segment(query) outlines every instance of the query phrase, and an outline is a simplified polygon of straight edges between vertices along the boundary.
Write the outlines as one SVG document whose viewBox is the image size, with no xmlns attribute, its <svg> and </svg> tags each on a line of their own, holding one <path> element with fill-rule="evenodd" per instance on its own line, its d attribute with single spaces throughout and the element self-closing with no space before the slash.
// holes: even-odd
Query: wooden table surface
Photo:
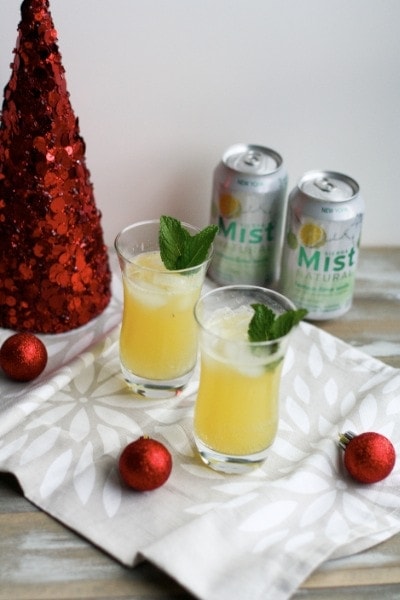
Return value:
<svg viewBox="0 0 400 600">
<path fill-rule="evenodd" d="M 14 476 L 0 473 L 0 600 L 86 599 L 189 600 L 194 598 L 170 578 L 146 562 L 133 569 L 126 568 L 32 505 L 24 498 Z M 391 365 L 400 369 L 400 247 L 394 248 L 366 248 L 361 251 L 353 308 L 340 319 L 318 324 L 321 328 Z M 400 534 L 364 552 L 345 559 L 326 562 L 307 579 L 291 599 L 295 600 L 377 600 L 396 600 L 400 598 Z"/>
</svg>

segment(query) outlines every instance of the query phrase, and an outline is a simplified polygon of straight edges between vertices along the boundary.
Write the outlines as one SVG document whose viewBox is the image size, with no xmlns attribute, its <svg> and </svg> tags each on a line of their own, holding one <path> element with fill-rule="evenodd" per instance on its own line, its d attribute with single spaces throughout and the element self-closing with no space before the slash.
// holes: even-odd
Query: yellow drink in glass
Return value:
<svg viewBox="0 0 400 600">
<path fill-rule="evenodd" d="M 193 313 L 194 305 L 199 298 L 210 256 L 200 265 L 180 270 L 168 270 L 162 262 L 159 247 L 159 235 L 160 221 L 140 222 L 125 229 L 117 236 L 115 244 L 121 269 L 124 293 L 124 304 L 120 340 L 120 355 L 121 369 L 125 379 L 133 392 L 148 398 L 166 398 L 175 396 L 186 384 L 190 378 L 196 364 L 198 331 Z M 192 234 L 199 231 L 186 224 L 182 224 Z"/>
<path fill-rule="evenodd" d="M 193 314 L 193 307 L 200 294 L 203 278 L 201 271 L 193 274 L 183 275 L 167 271 L 162 262 L 159 251 L 141 253 L 134 259 L 123 278 L 124 292 L 124 310 L 120 341 L 120 358 L 125 368 L 141 377 L 156 380 L 171 380 L 191 371 L 196 361 L 197 349 L 197 329 Z"/>
<path fill-rule="evenodd" d="M 195 406 L 194 427 L 195 440 L 203 461 L 215 469 L 230 473 L 244 472 L 250 468 L 262 464 L 276 436 L 279 417 L 279 394 L 282 366 L 289 336 L 270 341 L 253 343 L 248 340 L 248 327 L 254 312 L 250 304 L 260 302 L 269 306 L 278 313 L 294 308 L 289 300 L 274 292 L 253 286 L 229 286 L 212 291 L 201 298 L 196 306 L 195 312 L 200 328 L 201 367 L 199 388 Z"/>
</svg>

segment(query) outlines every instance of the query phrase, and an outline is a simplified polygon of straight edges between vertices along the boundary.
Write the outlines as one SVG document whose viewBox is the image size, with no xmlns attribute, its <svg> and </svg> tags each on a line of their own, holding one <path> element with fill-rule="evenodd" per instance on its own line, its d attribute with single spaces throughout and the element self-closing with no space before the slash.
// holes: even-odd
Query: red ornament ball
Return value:
<svg viewBox="0 0 400 600">
<path fill-rule="evenodd" d="M 120 455 L 118 467 L 120 474 L 124 482 L 130 487 L 138 491 L 148 491 L 153 490 L 163 485 L 168 479 L 172 469 L 172 458 L 170 453 L 164 445 L 153 439 L 146 437 L 140 437 L 139 439 L 127 445 Z"/>
<path fill-rule="evenodd" d="M 345 450 L 344 457 L 344 464 L 350 475 L 356 480 L 362 483 L 375 483 L 382 480 L 388 476 L 394 467 L 396 456 L 395 450 L 393 444 L 383 435 L 373 432 L 367 432 L 357 435 L 351 432 L 347 432 L 340 436 L 340 445 Z"/>
<path fill-rule="evenodd" d="M 42 341 L 33 334 L 24 332 L 15 334 L 8 338 L 3 344 L 0 349 L 0 366 L 9 378 L 21 382 L 26 382 L 35 379 L 44 369 L 47 363 L 48 356 L 46 348 Z"/>
</svg>

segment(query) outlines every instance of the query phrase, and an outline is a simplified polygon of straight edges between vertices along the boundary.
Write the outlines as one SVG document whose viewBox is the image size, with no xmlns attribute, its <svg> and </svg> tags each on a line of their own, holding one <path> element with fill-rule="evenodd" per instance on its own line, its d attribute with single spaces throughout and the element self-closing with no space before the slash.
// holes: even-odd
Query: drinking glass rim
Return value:
<svg viewBox="0 0 400 600">
<path fill-rule="evenodd" d="M 195 319 L 201 330 L 217 339 L 243 346 L 243 345 L 256 347 L 257 346 L 266 347 L 277 343 L 285 339 L 291 334 L 290 330 L 287 334 L 271 340 L 258 341 L 256 342 L 248 340 L 233 340 L 227 337 L 217 334 L 201 322 L 197 313 L 197 310 L 203 300 L 207 297 L 221 291 L 238 290 L 243 290 L 268 292 L 278 299 L 282 299 L 290 306 L 285 310 L 295 310 L 296 308 L 295 304 L 288 298 L 282 294 L 274 290 L 260 286 L 257 286 L 249 284 L 235 284 L 231 285 L 217 287 L 200 296 L 195 305 L 193 310 Z"/>
<path fill-rule="evenodd" d="M 126 226 L 116 235 L 114 242 L 114 247 L 118 255 L 131 264 L 135 264 L 134 257 L 126 255 L 118 246 L 118 242 L 122 235 L 128 231 L 146 225 L 153 225 L 160 224 L 160 219 L 150 219 L 148 220 L 139 221 Z M 166 270 L 161 272 L 166 275 L 173 274 L 180 274 L 189 273 L 205 265 L 211 261 L 213 250 L 213 244 L 211 244 L 205 260 L 199 264 L 194 266 L 175 270 L 166 268 Z M 201 230 L 200 228 L 183 221 L 180 221 L 182 227 L 191 230 L 195 233 L 199 233 Z M 159 273 L 159 269 L 138 265 L 137 265 L 140 270 Z"/>
</svg>

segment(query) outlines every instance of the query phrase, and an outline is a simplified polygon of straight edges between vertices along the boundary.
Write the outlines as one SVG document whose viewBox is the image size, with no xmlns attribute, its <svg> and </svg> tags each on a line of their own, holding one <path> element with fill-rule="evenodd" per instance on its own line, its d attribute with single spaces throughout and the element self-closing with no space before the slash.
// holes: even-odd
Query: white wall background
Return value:
<svg viewBox="0 0 400 600">
<path fill-rule="evenodd" d="M 118 230 L 130 222 L 167 213 L 201 226 L 208 224 L 212 173 L 225 148 L 237 141 L 270 145 L 284 156 L 291 188 L 305 171 L 316 168 L 328 168 L 346 173 L 358 180 L 367 206 L 362 245 L 400 244 L 400 0 L 50 0 L 51 13 L 56 27 L 71 100 L 87 145 L 87 164 L 90 170 L 107 243 L 111 244 Z M 0 0 L 0 88 L 7 84 L 20 17 L 20 1 Z"/>
</svg>

